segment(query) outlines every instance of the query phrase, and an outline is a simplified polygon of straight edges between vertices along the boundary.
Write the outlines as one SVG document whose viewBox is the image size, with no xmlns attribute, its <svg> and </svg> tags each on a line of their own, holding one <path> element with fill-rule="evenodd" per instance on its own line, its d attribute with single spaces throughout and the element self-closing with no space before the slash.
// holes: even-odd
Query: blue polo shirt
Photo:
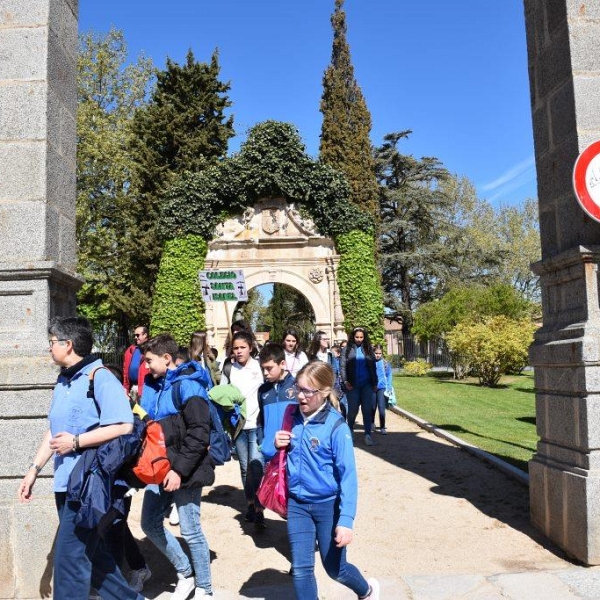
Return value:
<svg viewBox="0 0 600 600">
<path fill-rule="evenodd" d="M 82 434 L 97 427 L 121 423 L 133 423 L 133 414 L 124 389 L 115 376 L 106 369 L 99 369 L 94 376 L 94 388 L 95 398 L 100 410 L 100 415 L 93 399 L 87 397 L 90 372 L 102 366 L 102 361 L 99 359 L 81 368 L 69 381 L 64 375 L 60 375 L 54 389 L 50 411 L 48 416 L 52 437 L 62 432 L 73 434 Z M 54 455 L 54 492 L 66 492 L 70 473 L 82 454 L 71 453 L 63 456 Z"/>
</svg>

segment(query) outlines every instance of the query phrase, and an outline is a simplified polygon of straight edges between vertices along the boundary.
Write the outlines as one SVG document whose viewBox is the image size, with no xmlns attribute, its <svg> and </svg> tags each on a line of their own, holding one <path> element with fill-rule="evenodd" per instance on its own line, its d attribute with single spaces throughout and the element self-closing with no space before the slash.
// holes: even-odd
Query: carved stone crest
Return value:
<svg viewBox="0 0 600 600">
<path fill-rule="evenodd" d="M 314 268 L 310 270 L 309 274 L 309 278 L 311 282 L 317 284 L 321 282 L 323 280 L 324 276 L 323 270 L 320 268 Z"/>
<path fill-rule="evenodd" d="M 279 214 L 279 210 L 275 208 L 262 208 L 262 227 L 264 232 L 268 234 L 273 234 L 280 230 Z"/>
</svg>

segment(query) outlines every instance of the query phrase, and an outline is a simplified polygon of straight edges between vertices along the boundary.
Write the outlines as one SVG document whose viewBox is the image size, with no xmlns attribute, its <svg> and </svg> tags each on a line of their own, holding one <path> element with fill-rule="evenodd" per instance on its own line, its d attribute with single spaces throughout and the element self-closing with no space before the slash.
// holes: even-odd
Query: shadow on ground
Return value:
<svg viewBox="0 0 600 600">
<path fill-rule="evenodd" d="M 465 499 L 483 513 L 526 535 L 561 559 L 570 560 L 565 554 L 532 526 L 529 514 L 529 493 L 527 488 L 494 468 L 457 447 L 437 441 L 428 436 L 434 435 L 424 432 L 395 432 L 390 430 L 388 424 L 388 435 L 384 437 L 377 433 L 372 434 L 376 444 L 368 448 L 364 443 L 364 437 L 358 427 L 355 428 L 355 446 L 400 468 L 411 472 L 431 482 L 431 493 Z M 403 418 L 388 412 L 387 419 Z"/>
</svg>

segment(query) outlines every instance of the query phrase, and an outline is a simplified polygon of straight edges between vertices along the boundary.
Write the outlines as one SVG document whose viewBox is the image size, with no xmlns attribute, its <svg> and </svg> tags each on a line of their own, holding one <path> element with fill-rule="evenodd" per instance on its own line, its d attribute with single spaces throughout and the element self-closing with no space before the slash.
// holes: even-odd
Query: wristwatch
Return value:
<svg viewBox="0 0 600 600">
<path fill-rule="evenodd" d="M 42 471 L 42 467 L 41 467 L 36 464 L 32 462 L 29 466 L 29 469 L 27 470 L 31 470 L 33 468 L 36 470 L 36 474 L 38 474 Z"/>
</svg>

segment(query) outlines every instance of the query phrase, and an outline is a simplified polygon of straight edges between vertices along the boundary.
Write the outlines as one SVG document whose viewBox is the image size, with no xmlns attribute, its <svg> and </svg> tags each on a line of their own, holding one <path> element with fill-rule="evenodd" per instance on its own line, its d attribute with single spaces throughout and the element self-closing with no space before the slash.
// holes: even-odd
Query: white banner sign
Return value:
<svg viewBox="0 0 600 600">
<path fill-rule="evenodd" d="M 209 270 L 209 271 L 199 271 L 199 277 L 203 300 L 208 302 L 247 301 L 248 298 L 244 275 L 242 270 Z"/>
</svg>

